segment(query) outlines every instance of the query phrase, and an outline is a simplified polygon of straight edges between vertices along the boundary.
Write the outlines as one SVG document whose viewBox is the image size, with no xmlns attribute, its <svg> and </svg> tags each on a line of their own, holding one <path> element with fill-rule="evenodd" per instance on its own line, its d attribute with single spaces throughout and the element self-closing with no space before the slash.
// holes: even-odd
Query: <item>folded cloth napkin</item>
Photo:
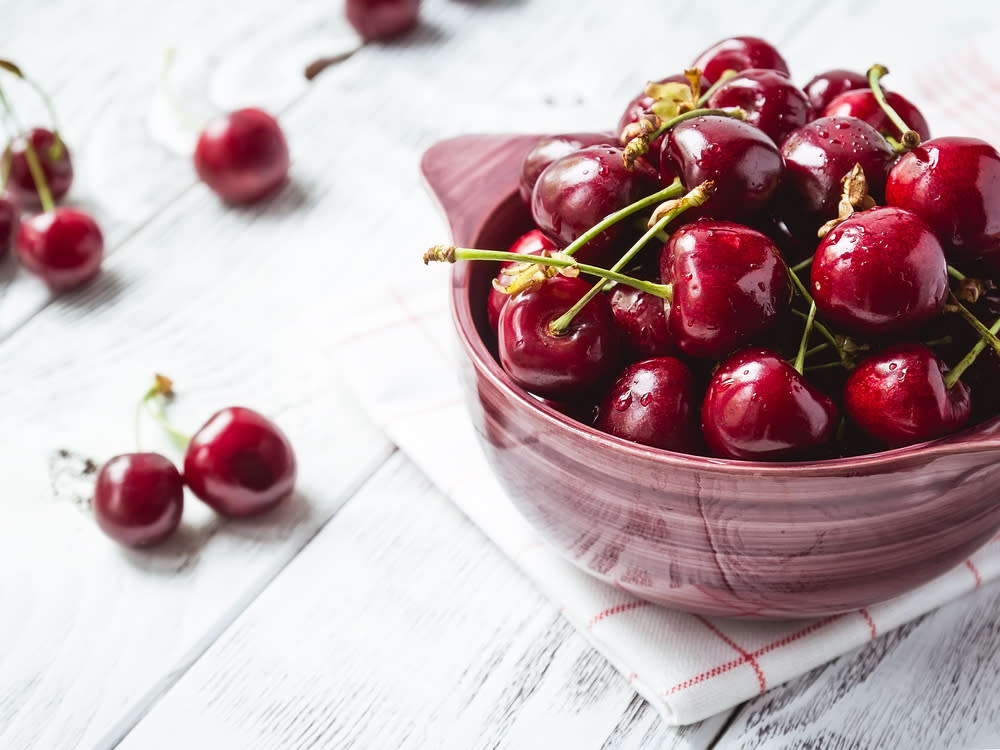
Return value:
<svg viewBox="0 0 1000 750">
<path fill-rule="evenodd" d="M 344 375 L 371 416 L 432 481 L 516 563 L 576 627 L 671 724 L 687 724 L 709 717 L 801 674 L 963 594 L 1000 574 L 1000 535 L 954 570 L 899 598 L 864 609 L 813 620 L 778 622 L 742 621 L 692 615 L 650 604 L 586 575 L 546 545 L 516 511 L 486 461 L 465 406 L 449 309 L 444 268 L 423 269 L 424 282 L 382 286 L 378 295 L 385 303 L 348 329 L 333 343 Z"/>
</svg>

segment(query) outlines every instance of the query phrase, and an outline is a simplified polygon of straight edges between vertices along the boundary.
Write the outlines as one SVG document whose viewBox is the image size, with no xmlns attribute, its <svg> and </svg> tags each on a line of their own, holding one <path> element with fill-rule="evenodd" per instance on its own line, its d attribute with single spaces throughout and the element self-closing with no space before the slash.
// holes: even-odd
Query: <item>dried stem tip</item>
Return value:
<svg viewBox="0 0 1000 750">
<path fill-rule="evenodd" d="M 456 246 L 437 245 L 430 248 L 423 256 L 423 262 L 426 265 L 432 262 L 439 262 L 456 263 Z"/>
</svg>

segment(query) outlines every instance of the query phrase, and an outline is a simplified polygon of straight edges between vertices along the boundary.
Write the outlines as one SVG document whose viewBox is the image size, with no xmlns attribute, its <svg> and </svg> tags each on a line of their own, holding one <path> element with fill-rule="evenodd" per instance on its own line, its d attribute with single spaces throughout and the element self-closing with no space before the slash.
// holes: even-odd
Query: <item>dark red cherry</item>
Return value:
<svg viewBox="0 0 1000 750">
<path fill-rule="evenodd" d="M 854 118 L 836 117 L 823 117 L 809 123 L 791 133 L 781 147 L 784 166 L 778 209 L 779 216 L 797 236 L 813 234 L 823 223 L 838 216 L 838 206 L 843 190 L 842 180 L 856 164 L 860 164 L 865 174 L 870 193 L 876 202 L 882 202 L 888 173 L 897 154 L 884 137 L 868 124 Z"/>
<path fill-rule="evenodd" d="M 16 242 L 17 255 L 25 268 L 43 279 L 51 289 L 58 291 L 70 289 L 88 281 L 99 272 L 104 250 L 103 236 L 96 222 L 87 214 L 72 208 L 58 207 L 50 211 L 40 213 L 21 223 L 18 230 Z"/>
<path fill-rule="evenodd" d="M 348 20 L 362 38 L 367 41 L 391 38 L 412 29 L 418 22 L 419 0 L 346 0 L 345 11 Z"/>
<path fill-rule="evenodd" d="M 287 437 L 272 421 L 253 410 L 241 407 L 229 407 L 214 414 L 190 441 L 184 458 L 184 480 L 194 494 L 219 513 L 229 517 L 248 517 L 269 511 L 292 494 L 297 472 L 295 456 Z"/>
<path fill-rule="evenodd" d="M 625 128 L 630 124 L 638 121 L 641 116 L 650 110 L 655 102 L 654 98 L 649 96 L 644 89 L 631 100 L 620 118 L 615 132 L 616 136 L 616 141 L 619 140 Z M 664 135 L 660 136 L 651 142 L 645 157 L 655 168 L 658 164 Z M 684 74 L 677 74 L 658 80 L 658 84 L 681 83 L 690 86 L 690 82 Z M 711 84 L 702 76 L 700 80 L 702 92 L 706 91 Z"/>
<path fill-rule="evenodd" d="M 966 137 L 943 137 L 927 141 L 902 156 L 890 174 L 886 189 L 886 203 L 913 211 L 922 217 L 938 235 L 949 258 L 969 272 L 969 265 L 982 264 L 989 273 L 1000 275 L 1000 155 L 994 147 L 978 139 Z"/>
<path fill-rule="evenodd" d="M 508 252 L 530 255 L 539 255 L 545 252 L 554 251 L 558 249 L 553 241 L 546 236 L 538 229 L 534 229 L 521 236 L 508 248 Z M 492 286 L 488 296 L 487 303 L 488 323 L 496 334 L 500 312 L 511 297 Z M 496 279 L 503 286 L 505 286 L 513 279 L 504 272 L 515 265 L 516 261 L 507 261 L 502 263 Z"/>
<path fill-rule="evenodd" d="M 676 354 L 677 348 L 667 325 L 667 310 L 670 304 L 664 299 L 626 285 L 618 284 L 607 296 L 621 334 L 625 361 L 631 362 Z"/>
<path fill-rule="evenodd" d="M 788 65 L 774 46 L 762 39 L 748 36 L 726 38 L 710 47 L 698 56 L 692 66 L 701 70 L 705 78 L 712 83 L 716 82 L 726 70 L 733 70 L 739 72 L 747 69 L 758 68 L 777 70 L 789 75 Z"/>
<path fill-rule="evenodd" d="M 600 145 L 615 145 L 619 142 L 617 136 L 605 133 L 574 133 L 550 136 L 540 139 L 525 156 L 522 166 L 519 184 L 520 196 L 530 209 L 534 186 L 541 172 L 555 160 L 589 146 Z"/>
<path fill-rule="evenodd" d="M 67 193 L 72 183 L 74 173 L 69 150 L 61 139 L 57 142 L 56 138 L 52 131 L 44 128 L 33 128 L 27 134 L 41 166 L 50 194 L 54 200 L 59 200 Z M 2 155 L 2 168 L 9 171 L 7 189 L 24 206 L 34 208 L 39 207 L 41 203 L 25 154 L 25 137 L 21 136 L 11 141 Z"/>
<path fill-rule="evenodd" d="M 692 452 L 697 444 L 697 434 L 694 386 L 694 380 L 690 371 L 684 363 L 672 357 L 662 357 L 645 360 L 628 366 L 598 403 L 594 425 L 597 429 L 624 439 L 650 446 L 675 451 Z"/>
<path fill-rule="evenodd" d="M 840 94 L 829 103 L 823 112 L 823 116 L 855 117 L 868 123 L 882 134 L 899 139 L 902 133 L 891 121 L 878 103 L 870 89 L 857 89 Z M 894 92 L 885 92 L 887 102 L 910 128 L 918 133 L 923 141 L 930 138 L 930 131 L 926 120 L 917 108 L 908 99 Z"/>
<path fill-rule="evenodd" d="M 144 547 L 161 542 L 178 527 L 183 511 L 183 481 L 179 472 L 167 458 L 155 453 L 130 453 L 111 458 L 100 470 L 96 480 L 93 509 L 99 527 L 112 539 L 128 547 Z"/>
<path fill-rule="evenodd" d="M 852 71 L 841 69 L 834 69 L 817 75 L 804 86 L 803 90 L 809 100 L 815 116 L 822 116 L 824 110 L 829 103 L 839 95 L 847 91 L 869 88 L 869 82 L 866 76 Z"/>
<path fill-rule="evenodd" d="M 671 129 L 664 141 L 661 157 L 661 182 L 667 186 L 677 173 L 687 191 L 710 179 L 716 184 L 713 193 L 701 208 L 688 213 L 687 217 L 703 216 L 740 221 L 760 212 L 768 203 L 777 190 L 782 174 L 782 158 L 774 142 L 758 128 L 733 118 L 718 116 L 705 116 L 683 122 Z"/>
<path fill-rule="evenodd" d="M 822 316 L 846 332 L 864 337 L 881 336 L 914 332 L 941 312 L 948 293 L 948 277 L 944 251 L 934 232 L 917 214 L 894 207 L 877 207 L 853 215 L 830 231 L 818 246 L 811 268 L 812 295 Z"/>
<path fill-rule="evenodd" d="M 511 298 L 501 313 L 498 330 L 498 350 L 501 365 L 519 386 L 539 396 L 557 401 L 573 401 L 598 388 L 605 386 L 620 366 L 620 336 L 606 296 L 598 295 L 585 306 L 562 335 L 554 335 L 548 327 L 584 296 L 591 285 L 579 278 L 554 277 Z"/>
<path fill-rule="evenodd" d="M 592 146 L 572 153 L 553 162 L 539 176 L 533 192 L 532 213 L 537 226 L 563 248 L 608 215 L 658 190 L 659 182 L 655 170 L 641 159 L 630 171 L 623 164 L 623 150 L 615 146 Z M 616 243 L 629 235 L 630 227 L 621 222 L 600 234 L 581 248 L 574 256 L 582 262 L 601 266 L 617 260 Z"/>
<path fill-rule="evenodd" d="M 748 69 L 721 84 L 708 100 L 707 105 L 712 108 L 741 107 L 746 113 L 746 122 L 759 128 L 776 144 L 780 144 L 788 134 L 811 119 L 810 105 L 803 91 L 794 85 L 786 73 L 765 69 Z"/>
<path fill-rule="evenodd" d="M 946 367 L 931 349 L 922 344 L 909 343 L 894 346 L 865 359 L 848 377 L 844 394 L 844 408 L 849 418 L 869 436 L 885 446 L 898 447 L 921 442 L 952 433 L 965 426 L 972 412 L 969 388 L 959 379 L 949 390 L 944 379 Z"/>
<path fill-rule="evenodd" d="M 782 357 L 768 349 L 750 349 L 735 354 L 720 365 L 711 380 L 702 405 L 701 418 L 702 432 L 710 452 L 717 457 L 750 460 L 790 460 L 802 458 L 829 441 L 836 430 L 838 417 L 833 401 L 813 386 Z"/>
<path fill-rule="evenodd" d="M 4 256 L 14 244 L 19 225 L 20 209 L 18 203 L 8 195 L 0 195 L 0 259 Z"/>
<path fill-rule="evenodd" d="M 194 154 L 194 165 L 199 178 L 222 199 L 231 203 L 249 203 L 264 197 L 279 187 L 287 178 L 290 163 L 289 150 L 283 133 L 276 119 L 260 109 L 244 108 L 219 117 L 208 124 L 199 136 Z"/>
<path fill-rule="evenodd" d="M 661 254 L 661 277 L 665 283 L 673 283 L 673 296 L 668 319 L 669 328 L 679 349 L 692 357 L 718 359 L 761 338 L 773 330 L 788 307 L 791 290 L 786 270 L 778 249 L 767 236 L 748 227 L 729 222 L 702 220 L 681 227 L 674 233 Z"/>
</svg>

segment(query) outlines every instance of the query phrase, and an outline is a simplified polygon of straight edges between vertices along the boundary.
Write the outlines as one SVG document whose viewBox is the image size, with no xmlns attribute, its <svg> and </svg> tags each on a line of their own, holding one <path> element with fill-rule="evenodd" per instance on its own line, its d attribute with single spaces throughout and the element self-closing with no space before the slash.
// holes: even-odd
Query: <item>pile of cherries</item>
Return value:
<svg viewBox="0 0 1000 750">
<path fill-rule="evenodd" d="M 701 54 L 686 72 L 651 83 L 628 104 L 614 133 L 578 133 L 542 138 L 524 159 L 519 189 L 537 227 L 504 252 L 437 246 L 424 259 L 502 261 L 486 310 L 500 364 L 517 384 L 554 407 L 619 438 L 674 451 L 745 460 L 808 460 L 860 454 L 931 440 L 1000 413 L 1000 291 L 992 280 L 1000 278 L 1000 153 L 979 139 L 957 136 L 931 138 L 926 120 L 909 100 L 880 86 L 887 69 L 874 65 L 866 75 L 834 69 L 796 87 L 779 52 L 763 39 L 740 37 L 722 40 Z"/>
<path fill-rule="evenodd" d="M 158 374 L 154 383 L 141 402 L 184 452 L 183 476 L 169 459 L 159 453 L 137 452 L 117 455 L 104 464 L 98 473 L 93 502 L 93 511 L 99 526 L 111 538 L 128 547 L 144 547 L 160 543 L 175 531 L 181 521 L 185 485 L 200 499 L 221 515 L 232 518 L 247 518 L 268 512 L 292 494 L 296 477 L 296 461 L 290 442 L 276 424 L 256 411 L 243 407 L 229 407 L 216 412 L 191 438 L 171 427 L 165 416 L 164 402 L 173 395 L 171 380 Z"/>
</svg>

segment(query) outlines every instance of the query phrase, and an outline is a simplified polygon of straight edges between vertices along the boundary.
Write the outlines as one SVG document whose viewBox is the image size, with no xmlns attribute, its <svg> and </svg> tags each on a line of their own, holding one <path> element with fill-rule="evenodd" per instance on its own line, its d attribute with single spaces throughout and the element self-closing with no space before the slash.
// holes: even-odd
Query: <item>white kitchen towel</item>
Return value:
<svg viewBox="0 0 1000 750">
<path fill-rule="evenodd" d="M 1000 535 L 954 570 L 900 598 L 860 610 L 819 619 L 782 622 L 753 622 L 691 615 L 650 604 L 586 575 L 545 544 L 515 509 L 488 466 L 467 412 L 455 358 L 458 354 L 448 304 L 447 267 L 418 268 L 406 283 L 362 290 L 364 300 L 380 299 L 379 306 L 359 302 L 346 309 L 365 309 L 366 317 L 353 319 L 332 345 L 345 377 L 370 415 L 433 482 L 517 564 L 577 628 L 671 724 L 690 724 L 725 710 L 801 674 L 967 592 L 1000 574 Z"/>
</svg>

